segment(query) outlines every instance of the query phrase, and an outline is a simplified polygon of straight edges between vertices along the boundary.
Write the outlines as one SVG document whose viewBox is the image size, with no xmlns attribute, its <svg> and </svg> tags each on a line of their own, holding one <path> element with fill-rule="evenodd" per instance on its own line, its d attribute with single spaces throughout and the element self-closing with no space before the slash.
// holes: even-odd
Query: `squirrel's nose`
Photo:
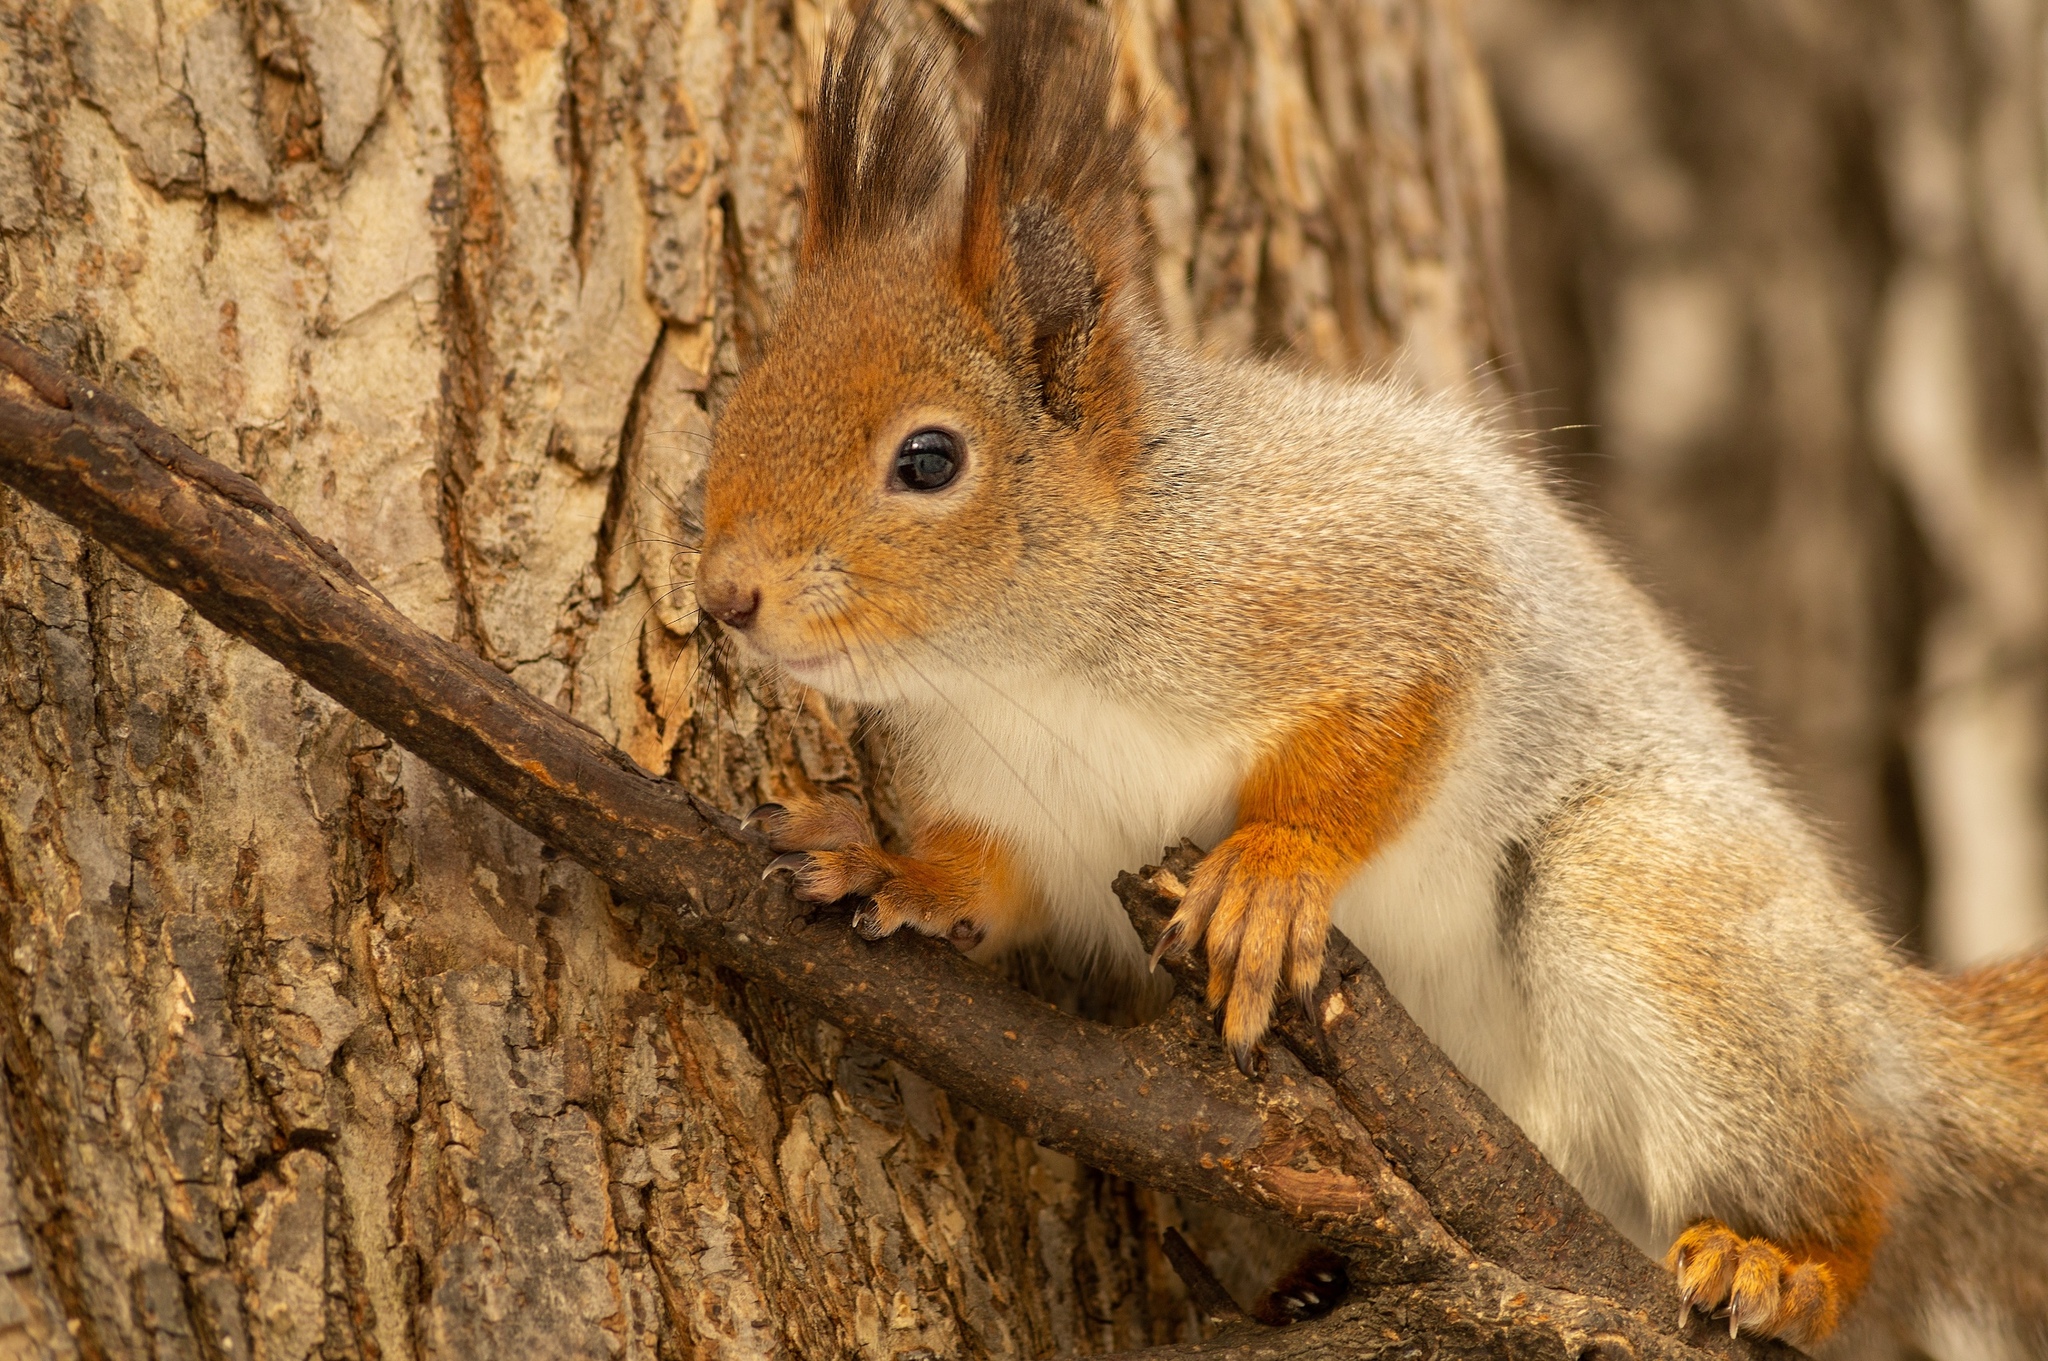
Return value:
<svg viewBox="0 0 2048 1361">
<path fill-rule="evenodd" d="M 698 602 L 701 608 L 725 625 L 740 630 L 747 629 L 757 616 L 761 597 L 758 587 L 743 586 L 729 579 L 715 579 L 701 584 L 698 593 Z"/>
</svg>

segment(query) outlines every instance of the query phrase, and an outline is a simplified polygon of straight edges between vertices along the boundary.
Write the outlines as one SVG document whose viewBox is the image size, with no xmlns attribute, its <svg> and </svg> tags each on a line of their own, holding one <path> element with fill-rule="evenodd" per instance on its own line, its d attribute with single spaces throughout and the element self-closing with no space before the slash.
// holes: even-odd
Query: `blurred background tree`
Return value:
<svg viewBox="0 0 2048 1361">
<path fill-rule="evenodd" d="M 1867 892 L 1910 943 L 1946 965 L 1973 962 L 2048 939 L 2048 149 L 2047 10 L 2036 0 L 1471 0 L 1472 24 L 1492 73 L 1507 149 L 1518 367 L 1531 419 L 1626 558 L 1708 656 L 1803 802 L 1830 825 Z"/>
</svg>

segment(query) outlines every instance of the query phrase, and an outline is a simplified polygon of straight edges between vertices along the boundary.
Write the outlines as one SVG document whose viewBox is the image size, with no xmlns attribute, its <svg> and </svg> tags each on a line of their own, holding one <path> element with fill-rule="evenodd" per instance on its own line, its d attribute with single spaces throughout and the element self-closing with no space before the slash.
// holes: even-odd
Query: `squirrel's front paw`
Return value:
<svg viewBox="0 0 2048 1361">
<path fill-rule="evenodd" d="M 1335 877 L 1326 866 L 1330 854 L 1311 836 L 1294 828 L 1248 823 L 1211 851 L 1195 869 L 1186 895 L 1156 947 L 1154 956 L 1191 949 L 1197 941 L 1205 941 L 1209 965 L 1208 1001 L 1223 1012 L 1222 1032 L 1242 1072 L 1251 1073 L 1257 1046 L 1269 1027 L 1275 994 L 1283 976 L 1299 997 L 1310 997 L 1320 975 L 1335 888 Z"/>
<path fill-rule="evenodd" d="M 875 841 L 864 812 L 856 801 L 838 796 L 790 795 L 777 802 L 764 803 L 753 810 L 742 823 L 742 831 L 757 830 L 772 848 L 780 852 L 834 850 Z"/>
<path fill-rule="evenodd" d="M 1742 1331 L 1808 1348 L 1831 1334 L 1838 1323 L 1842 1295 L 1833 1273 L 1825 1263 L 1798 1260 L 1768 1239 L 1741 1237 L 1718 1220 L 1702 1220 L 1680 1234 L 1665 1261 L 1674 1272 L 1681 1292 L 1681 1320 L 1694 1309 L 1725 1313 L 1732 1336 Z"/>
<path fill-rule="evenodd" d="M 907 925 L 928 936 L 945 938 L 962 951 L 976 950 L 988 935 L 988 925 L 973 908 L 976 884 L 941 865 L 888 852 L 876 844 L 859 809 L 846 800 L 794 798 L 760 807 L 748 816 L 745 826 L 760 828 L 772 847 L 785 852 L 769 864 L 766 875 L 788 874 L 794 895 L 802 901 L 825 904 L 856 896 L 868 899 L 854 911 L 852 925 L 865 938 L 880 939 Z"/>
</svg>

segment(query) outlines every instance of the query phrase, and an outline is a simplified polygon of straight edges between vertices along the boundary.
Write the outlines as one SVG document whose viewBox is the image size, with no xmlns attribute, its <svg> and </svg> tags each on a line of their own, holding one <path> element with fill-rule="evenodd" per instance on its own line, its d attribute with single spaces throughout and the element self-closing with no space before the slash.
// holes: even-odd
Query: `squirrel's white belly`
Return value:
<svg viewBox="0 0 2048 1361">
<path fill-rule="evenodd" d="M 1630 1113 L 1640 1104 L 1639 1045 L 1619 1030 L 1582 1030 L 1537 1000 L 1511 967 L 1502 922 L 1501 873 L 1509 830 L 1477 738 L 1446 771 L 1432 798 L 1412 824 L 1361 869 L 1338 895 L 1332 922 L 1371 959 L 1391 991 L 1462 1073 L 1486 1091 L 1601 1212 L 1650 1251 L 1661 1251 L 1645 1212 L 1646 1157 Z M 1520 950 L 1540 948 L 1525 937 Z"/>
<path fill-rule="evenodd" d="M 1338 892 L 1332 923 L 1369 957 L 1396 998 L 1462 1071 L 1535 1136 L 1543 1093 L 1536 1027 L 1525 993 L 1510 970 L 1500 928 L 1498 886 L 1503 840 L 1481 770 L 1468 761 L 1448 769 L 1426 806 L 1396 840 L 1384 847 Z"/>
</svg>

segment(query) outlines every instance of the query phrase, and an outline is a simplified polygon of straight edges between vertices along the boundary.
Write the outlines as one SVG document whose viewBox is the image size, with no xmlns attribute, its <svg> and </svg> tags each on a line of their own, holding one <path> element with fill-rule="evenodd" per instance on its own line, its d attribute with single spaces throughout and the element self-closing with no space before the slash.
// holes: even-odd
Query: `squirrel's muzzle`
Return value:
<svg viewBox="0 0 2048 1361">
<path fill-rule="evenodd" d="M 729 582 L 721 582 L 699 593 L 699 604 L 722 624 L 740 630 L 746 630 L 757 616 L 760 602 L 759 588 L 742 586 Z"/>
<path fill-rule="evenodd" d="M 696 588 L 699 608 L 730 628 L 745 631 L 758 617 L 761 600 L 761 589 L 738 570 L 727 555 L 706 553 L 700 560 Z"/>
</svg>

